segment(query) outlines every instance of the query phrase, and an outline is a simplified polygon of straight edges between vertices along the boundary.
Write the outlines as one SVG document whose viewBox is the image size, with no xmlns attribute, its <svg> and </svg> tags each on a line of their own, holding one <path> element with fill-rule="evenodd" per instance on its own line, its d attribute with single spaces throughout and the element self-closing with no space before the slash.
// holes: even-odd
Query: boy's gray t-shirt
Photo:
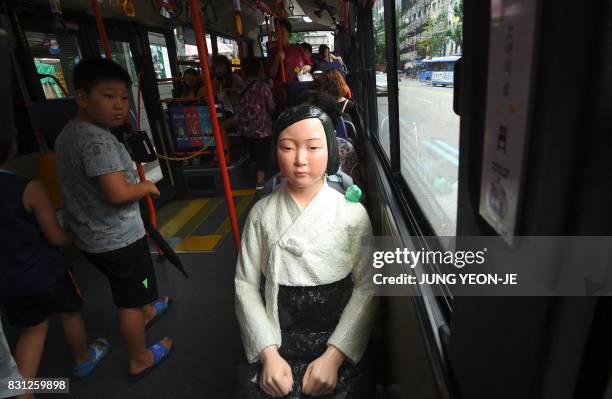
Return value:
<svg viewBox="0 0 612 399">
<path fill-rule="evenodd" d="M 74 240 L 77 247 L 86 252 L 95 253 L 106 252 L 121 248 L 133 243 L 144 236 L 145 232 L 138 202 L 115 206 L 108 201 L 95 177 L 120 171 L 125 171 L 126 180 L 130 183 L 137 183 L 138 179 L 133 167 L 133 163 L 125 147 L 108 130 L 87 122 L 72 120 L 64 128 L 56 140 L 55 146 L 59 184 L 67 215 L 68 228 L 74 233 Z"/>
</svg>

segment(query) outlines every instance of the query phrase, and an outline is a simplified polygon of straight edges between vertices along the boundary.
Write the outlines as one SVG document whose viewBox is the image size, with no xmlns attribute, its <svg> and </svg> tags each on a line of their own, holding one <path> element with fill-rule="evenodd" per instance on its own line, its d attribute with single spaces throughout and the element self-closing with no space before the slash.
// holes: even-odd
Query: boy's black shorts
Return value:
<svg viewBox="0 0 612 399">
<path fill-rule="evenodd" d="M 85 253 L 86 258 L 100 271 L 107 277 L 111 287 L 114 305 L 121 308 L 131 308 L 140 307 L 155 301 L 158 297 L 157 282 L 146 236 L 125 247 L 102 253 Z"/>
<path fill-rule="evenodd" d="M 46 290 L 30 295 L 5 299 L 4 302 L 8 320 L 11 325 L 18 327 L 31 327 L 41 323 L 46 320 L 53 314 L 80 312 L 82 305 L 82 300 L 78 288 L 68 272 L 62 277 Z"/>
</svg>

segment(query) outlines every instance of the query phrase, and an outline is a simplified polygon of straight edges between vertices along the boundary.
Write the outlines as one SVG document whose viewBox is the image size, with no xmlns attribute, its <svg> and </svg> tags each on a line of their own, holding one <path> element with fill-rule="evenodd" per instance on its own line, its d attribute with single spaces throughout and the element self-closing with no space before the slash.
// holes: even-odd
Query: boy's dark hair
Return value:
<svg viewBox="0 0 612 399">
<path fill-rule="evenodd" d="M 0 164 L 3 164 L 7 162 L 15 139 L 15 135 L 13 129 L 8 129 L 10 130 L 0 133 Z"/>
<path fill-rule="evenodd" d="M 242 62 L 241 67 L 246 77 L 253 77 L 258 75 L 263 65 L 260 58 L 255 57 L 246 57 Z"/>
<path fill-rule="evenodd" d="M 323 50 L 327 49 L 329 53 L 330 50 L 328 46 L 324 44 L 321 44 L 319 47 L 318 53 L 320 56 L 323 52 Z"/>
<path fill-rule="evenodd" d="M 288 19 L 284 18 L 279 18 L 278 21 L 280 27 L 284 27 L 287 31 L 289 33 L 293 32 L 292 31 L 292 27 L 291 24 Z"/>
<path fill-rule="evenodd" d="M 125 84 L 128 89 L 132 83 L 130 76 L 127 71 L 114 61 L 104 58 L 86 58 L 79 62 L 74 69 L 73 76 L 73 85 L 75 90 L 82 90 L 89 94 L 94 87 L 101 82 L 110 81 L 119 81 Z"/>
<path fill-rule="evenodd" d="M 332 120 L 333 126 L 337 126 L 341 115 L 341 112 L 336 99 L 331 95 L 329 93 L 317 90 L 307 90 L 304 94 L 303 98 L 305 103 L 316 106 L 325 112 L 330 118 Z"/>
<path fill-rule="evenodd" d="M 311 55 L 313 50 L 312 47 L 309 43 L 305 42 L 303 42 L 299 45 Z"/>
</svg>

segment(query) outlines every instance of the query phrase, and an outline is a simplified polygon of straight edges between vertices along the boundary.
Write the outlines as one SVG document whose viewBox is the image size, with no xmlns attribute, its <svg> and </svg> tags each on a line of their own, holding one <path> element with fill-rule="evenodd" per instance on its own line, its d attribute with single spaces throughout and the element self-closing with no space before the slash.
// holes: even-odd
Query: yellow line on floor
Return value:
<svg viewBox="0 0 612 399">
<path fill-rule="evenodd" d="M 234 197 L 247 196 L 251 196 L 255 195 L 256 191 L 255 189 L 243 189 L 239 190 L 234 190 L 233 189 L 232 194 Z"/>
<path fill-rule="evenodd" d="M 191 236 L 186 238 L 178 245 L 174 248 L 175 252 L 179 253 L 190 252 L 206 252 L 213 251 L 220 240 L 221 240 L 222 236 L 218 235 L 208 235 L 204 236 Z"/>
<path fill-rule="evenodd" d="M 231 231 L 231 225 L 228 217 L 226 217 L 220 227 L 211 235 L 193 236 L 187 237 L 177 245 L 174 249 L 177 253 L 192 252 L 206 252 L 213 251 L 224 236 Z M 253 199 L 253 196 L 246 196 L 238 202 L 235 208 L 237 220 L 243 215 L 250 205 Z"/>
<path fill-rule="evenodd" d="M 235 208 L 236 215 L 236 219 L 240 219 L 240 218 L 244 213 L 249 206 L 253 199 L 253 196 L 246 196 L 241 199 Z M 215 235 L 219 235 L 223 236 L 228 233 L 231 229 L 231 224 L 229 218 L 230 217 L 226 217 L 224 221 L 221 225 L 213 234 Z"/>
<path fill-rule="evenodd" d="M 176 235 L 184 239 L 188 237 L 201 226 L 212 213 L 216 210 L 219 205 L 223 203 L 223 199 L 218 197 L 209 198 L 207 203 L 179 230 Z"/>
<path fill-rule="evenodd" d="M 208 202 L 208 199 L 197 199 L 191 201 L 184 207 L 171 219 L 160 229 L 160 233 L 165 237 L 170 237 L 175 236 L 178 231 Z"/>
</svg>

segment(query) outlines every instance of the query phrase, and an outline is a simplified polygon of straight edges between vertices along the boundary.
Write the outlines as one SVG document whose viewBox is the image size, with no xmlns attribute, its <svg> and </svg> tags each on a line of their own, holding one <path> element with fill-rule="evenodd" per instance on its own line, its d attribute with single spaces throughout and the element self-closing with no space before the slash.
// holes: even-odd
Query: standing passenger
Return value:
<svg viewBox="0 0 612 399">
<path fill-rule="evenodd" d="M 16 145 L 13 137 L 4 132 L 0 137 L 0 188 L 2 195 L 0 206 L 0 241 L 3 253 L 0 259 L 0 300 L 4 303 L 9 324 L 22 329 L 15 350 L 15 360 L 23 377 L 36 378 L 48 329 L 48 319 L 55 314 L 59 314 L 74 360 L 73 375 L 78 378 L 87 376 L 110 349 L 108 342 L 100 338 L 87 345 L 86 330 L 80 311 L 82 303 L 80 295 L 69 273 L 66 261 L 57 248 L 70 244 L 70 237 L 61 227 L 43 185 L 2 168 L 6 162 L 16 154 Z M 0 344 L 4 344 L 4 339 L 0 333 Z M 5 360 L 8 354 L 1 354 Z M 33 397 L 29 394 L 22 397 Z"/>
<path fill-rule="evenodd" d="M 298 82 L 297 76 L 301 71 L 305 73 L 310 72 L 312 63 L 310 57 L 303 47 L 298 44 L 290 44 L 289 37 L 292 30 L 290 22 L 284 18 L 279 18 L 278 23 L 280 28 L 279 33 L 280 47 L 277 41 L 269 51 L 269 57 L 268 68 L 269 76 L 274 79 L 274 90 L 277 101 L 277 106 L 282 103 L 282 90 L 284 90 L 280 64 L 283 62 L 286 76 L 286 83 Z M 285 108 L 282 105 L 280 109 Z"/>
<path fill-rule="evenodd" d="M 270 144 L 272 129 L 272 123 L 271 116 L 274 112 L 275 104 L 270 88 L 262 79 L 263 75 L 263 65 L 260 59 L 250 56 L 243 61 L 243 69 L 246 78 L 245 88 L 241 94 L 240 105 L 239 125 L 238 129 L 241 136 L 246 139 L 252 159 L 256 161 L 256 175 L 257 181 L 256 186 L 257 190 L 261 190 L 264 184 L 269 162 Z"/>
<path fill-rule="evenodd" d="M 74 69 L 74 85 L 78 107 L 77 117 L 68 123 L 56 140 L 57 164 L 61 192 L 68 216 L 68 225 L 73 232 L 76 246 L 83 251 L 87 259 L 108 278 L 112 292 L 114 304 L 118 307 L 119 327 L 127 348 L 129 357 L 129 374 L 134 380 L 142 377 L 165 358 L 172 346 L 172 341 L 167 337 L 147 349 L 145 343 L 145 325 L 167 310 L 169 298 L 158 299 L 157 282 L 139 209 L 138 201 L 147 195 L 159 196 L 159 192 L 154 183 L 147 181 L 139 182 L 132 166 L 133 162 L 125 148 L 107 129 L 123 124 L 128 111 L 128 93 L 131 83 L 128 73 L 112 60 L 98 58 L 82 60 Z"/>
</svg>

